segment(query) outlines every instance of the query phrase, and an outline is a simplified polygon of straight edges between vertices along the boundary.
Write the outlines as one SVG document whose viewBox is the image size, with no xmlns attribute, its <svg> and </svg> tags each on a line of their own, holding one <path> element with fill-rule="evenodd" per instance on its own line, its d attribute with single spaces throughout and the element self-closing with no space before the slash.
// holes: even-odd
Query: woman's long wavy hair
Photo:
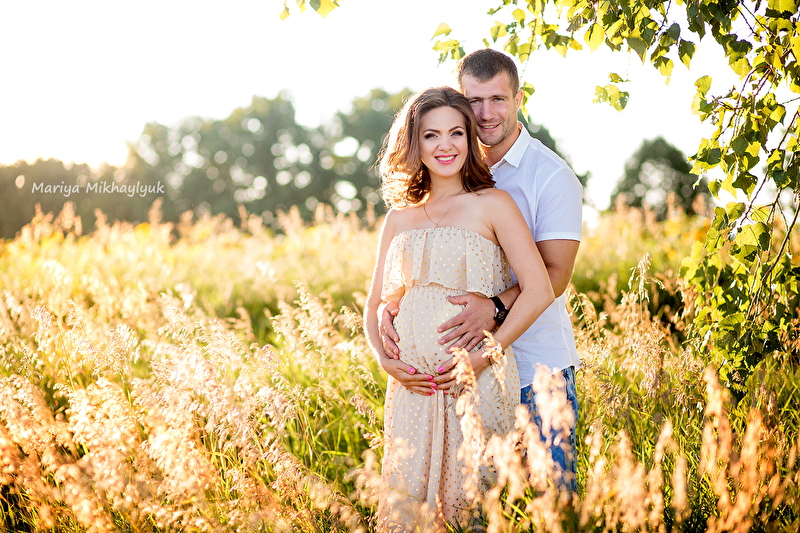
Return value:
<svg viewBox="0 0 800 533">
<path fill-rule="evenodd" d="M 430 192 L 431 182 L 428 170 L 422 161 L 419 145 L 420 130 L 422 117 L 429 111 L 443 107 L 450 107 L 460 112 L 463 117 L 467 134 L 468 151 L 462 172 L 462 183 L 465 191 L 470 192 L 493 187 L 494 182 L 489 169 L 483 160 L 478 145 L 476 120 L 466 97 L 452 88 L 444 86 L 428 88 L 412 96 L 397 115 L 390 131 L 388 143 L 380 162 L 380 172 L 382 179 L 382 195 L 387 206 L 401 208 L 421 203 Z"/>
</svg>

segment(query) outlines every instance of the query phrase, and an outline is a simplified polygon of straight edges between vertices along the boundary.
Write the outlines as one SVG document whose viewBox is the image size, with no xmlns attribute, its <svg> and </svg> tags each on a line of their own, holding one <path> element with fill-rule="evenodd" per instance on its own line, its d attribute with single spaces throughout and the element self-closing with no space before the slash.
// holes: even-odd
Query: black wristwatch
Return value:
<svg viewBox="0 0 800 533">
<path fill-rule="evenodd" d="M 496 313 L 494 319 L 495 323 L 499 326 L 503 323 L 507 316 L 508 310 L 503 303 L 501 299 L 497 295 L 490 298 L 495 303 Z"/>
</svg>

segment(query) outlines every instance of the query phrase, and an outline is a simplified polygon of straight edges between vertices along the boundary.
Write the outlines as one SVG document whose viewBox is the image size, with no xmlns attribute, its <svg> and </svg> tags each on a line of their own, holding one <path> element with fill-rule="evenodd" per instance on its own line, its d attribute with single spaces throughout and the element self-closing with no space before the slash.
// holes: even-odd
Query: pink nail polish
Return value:
<svg viewBox="0 0 800 533">
<path fill-rule="evenodd" d="M 416 369 L 415 368 L 411 368 L 409 371 L 410 374 L 414 374 L 416 371 Z"/>
<path fill-rule="evenodd" d="M 434 390 L 438 389 L 437 388 L 436 384 L 434 383 L 431 384 L 431 385 Z"/>
<path fill-rule="evenodd" d="M 443 366 L 441 367 L 439 367 L 438 370 L 439 373 L 443 372 L 444 370 Z"/>
<path fill-rule="evenodd" d="M 431 381 L 433 381 L 433 377 L 432 376 L 428 376 L 428 380 Z"/>
</svg>

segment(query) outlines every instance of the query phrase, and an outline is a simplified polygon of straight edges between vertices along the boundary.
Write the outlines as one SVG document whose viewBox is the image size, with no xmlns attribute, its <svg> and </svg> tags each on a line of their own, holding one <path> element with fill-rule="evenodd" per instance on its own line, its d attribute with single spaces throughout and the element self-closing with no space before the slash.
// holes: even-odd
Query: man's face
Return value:
<svg viewBox="0 0 800 533">
<path fill-rule="evenodd" d="M 511 84 L 507 73 L 502 72 L 486 82 L 481 82 L 469 74 L 464 74 L 460 81 L 462 91 L 469 101 L 478 123 L 478 135 L 481 142 L 487 146 L 496 146 L 508 139 L 512 139 L 517 127 L 517 110 L 521 100 L 522 92 L 518 91 L 516 95 L 512 92 Z"/>
</svg>

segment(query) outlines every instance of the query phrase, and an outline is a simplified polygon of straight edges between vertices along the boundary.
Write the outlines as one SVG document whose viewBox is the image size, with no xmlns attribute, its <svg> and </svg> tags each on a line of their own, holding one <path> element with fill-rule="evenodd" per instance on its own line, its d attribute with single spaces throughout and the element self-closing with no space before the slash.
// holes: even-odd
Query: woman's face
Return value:
<svg viewBox="0 0 800 533">
<path fill-rule="evenodd" d="M 452 107 L 441 107 L 430 111 L 421 117 L 419 145 L 422 161 L 427 168 L 432 179 L 443 179 L 455 177 L 461 178 L 461 172 L 466 160 L 468 152 L 468 142 L 465 122 L 460 112 Z"/>
</svg>

